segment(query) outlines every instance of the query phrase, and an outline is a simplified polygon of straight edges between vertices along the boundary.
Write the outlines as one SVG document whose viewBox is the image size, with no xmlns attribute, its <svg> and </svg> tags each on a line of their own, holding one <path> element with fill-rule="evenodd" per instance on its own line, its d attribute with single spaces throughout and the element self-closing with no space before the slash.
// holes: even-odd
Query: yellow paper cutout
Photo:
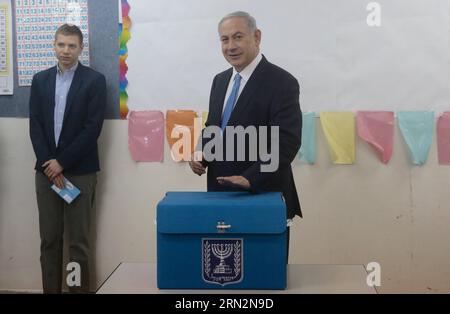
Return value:
<svg viewBox="0 0 450 314">
<path fill-rule="evenodd" d="M 206 127 L 205 125 L 208 117 L 209 112 L 202 112 L 202 129 Z"/>
<path fill-rule="evenodd" d="M 355 117 L 353 112 L 323 112 L 319 114 L 323 131 L 327 140 L 332 162 L 335 164 L 353 164 L 355 161 Z"/>
</svg>

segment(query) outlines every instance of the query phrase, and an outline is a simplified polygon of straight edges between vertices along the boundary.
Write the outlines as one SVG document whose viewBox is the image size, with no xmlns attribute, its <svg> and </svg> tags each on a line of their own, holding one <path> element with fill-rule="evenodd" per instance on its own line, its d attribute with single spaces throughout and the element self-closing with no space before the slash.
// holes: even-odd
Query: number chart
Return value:
<svg viewBox="0 0 450 314">
<path fill-rule="evenodd" d="M 19 86 L 30 86 L 34 74 L 55 65 L 57 61 L 53 49 L 54 35 L 59 26 L 65 23 L 78 25 L 83 33 L 84 41 L 84 50 L 79 60 L 84 64 L 89 66 L 89 40 L 88 7 L 87 0 L 16 0 L 16 4 L 15 8 L 16 14 L 17 56 Z"/>
</svg>

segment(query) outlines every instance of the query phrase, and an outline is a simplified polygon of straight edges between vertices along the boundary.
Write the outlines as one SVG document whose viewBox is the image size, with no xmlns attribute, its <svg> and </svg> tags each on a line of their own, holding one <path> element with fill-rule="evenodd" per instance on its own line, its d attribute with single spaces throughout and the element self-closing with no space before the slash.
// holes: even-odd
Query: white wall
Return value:
<svg viewBox="0 0 450 314">
<path fill-rule="evenodd" d="M 195 0 L 128 0 L 131 6 L 130 17 L 132 21 L 131 38 L 128 44 L 128 103 L 131 109 L 151 109 L 155 110 L 180 109 L 208 110 L 209 88 L 215 74 L 229 67 L 221 53 L 217 24 L 225 14 L 238 10 L 248 11 L 255 17 L 262 32 L 261 51 L 272 62 L 286 69 L 298 79 L 301 87 L 302 109 L 316 112 L 342 110 L 433 110 L 438 112 L 448 110 L 450 97 L 449 28 L 450 0 L 377 0 L 381 7 L 381 27 L 369 27 L 367 23 L 369 12 L 366 8 L 371 1 L 353 0 L 217 0 L 213 1 Z"/>
<path fill-rule="evenodd" d="M 357 164 L 350 166 L 331 166 L 323 134 L 318 123 L 318 162 L 316 166 L 301 165 L 297 159 L 294 163 L 294 172 L 304 214 L 304 220 L 296 220 L 291 232 L 291 263 L 331 264 L 365 264 L 377 260 L 382 266 L 382 281 L 381 292 L 450 292 L 450 210 L 449 201 L 450 167 L 438 166 L 435 140 L 427 164 L 422 167 L 412 166 L 404 143 L 397 129 L 393 158 L 388 166 L 381 164 L 366 143 L 357 139 Z M 96 219 L 95 263 L 97 274 L 96 285 L 100 285 L 121 261 L 141 261 L 156 262 L 155 206 L 167 190 L 204 190 L 206 178 L 193 175 L 187 165 L 172 163 L 166 150 L 164 163 L 137 164 L 131 160 L 127 145 L 127 121 L 106 121 L 100 141 L 100 151 L 103 169 L 99 177 Z M 28 121 L 24 119 L 3 119 L 0 123 L 0 290 L 40 290 L 38 215 L 34 191 L 33 170 L 34 156 L 28 134 Z"/>
</svg>

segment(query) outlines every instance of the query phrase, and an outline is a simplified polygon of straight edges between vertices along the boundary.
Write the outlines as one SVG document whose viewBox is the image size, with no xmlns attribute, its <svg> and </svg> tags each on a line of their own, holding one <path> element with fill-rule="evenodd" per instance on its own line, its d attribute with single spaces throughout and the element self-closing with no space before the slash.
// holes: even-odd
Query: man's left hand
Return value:
<svg viewBox="0 0 450 314">
<path fill-rule="evenodd" d="M 245 177 L 241 176 L 231 176 L 227 177 L 217 177 L 217 180 L 219 184 L 229 186 L 242 188 L 248 190 L 249 190 L 251 186 L 250 183 Z"/>
<path fill-rule="evenodd" d="M 51 180 L 53 181 L 58 175 L 62 173 L 63 169 L 63 168 L 56 159 L 53 159 L 46 162 L 42 165 L 42 167 L 45 168 L 44 172 L 47 177 Z"/>
</svg>

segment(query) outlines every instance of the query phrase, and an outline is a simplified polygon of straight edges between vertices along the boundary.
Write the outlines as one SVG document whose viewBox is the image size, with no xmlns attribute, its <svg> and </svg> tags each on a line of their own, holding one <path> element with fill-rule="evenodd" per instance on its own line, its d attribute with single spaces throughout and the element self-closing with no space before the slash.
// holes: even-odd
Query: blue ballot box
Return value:
<svg viewBox="0 0 450 314">
<path fill-rule="evenodd" d="M 286 209 L 281 193 L 252 194 L 245 192 L 169 192 L 157 205 L 157 283 L 159 289 L 286 289 L 286 247 L 287 243 L 286 226 Z"/>
</svg>

